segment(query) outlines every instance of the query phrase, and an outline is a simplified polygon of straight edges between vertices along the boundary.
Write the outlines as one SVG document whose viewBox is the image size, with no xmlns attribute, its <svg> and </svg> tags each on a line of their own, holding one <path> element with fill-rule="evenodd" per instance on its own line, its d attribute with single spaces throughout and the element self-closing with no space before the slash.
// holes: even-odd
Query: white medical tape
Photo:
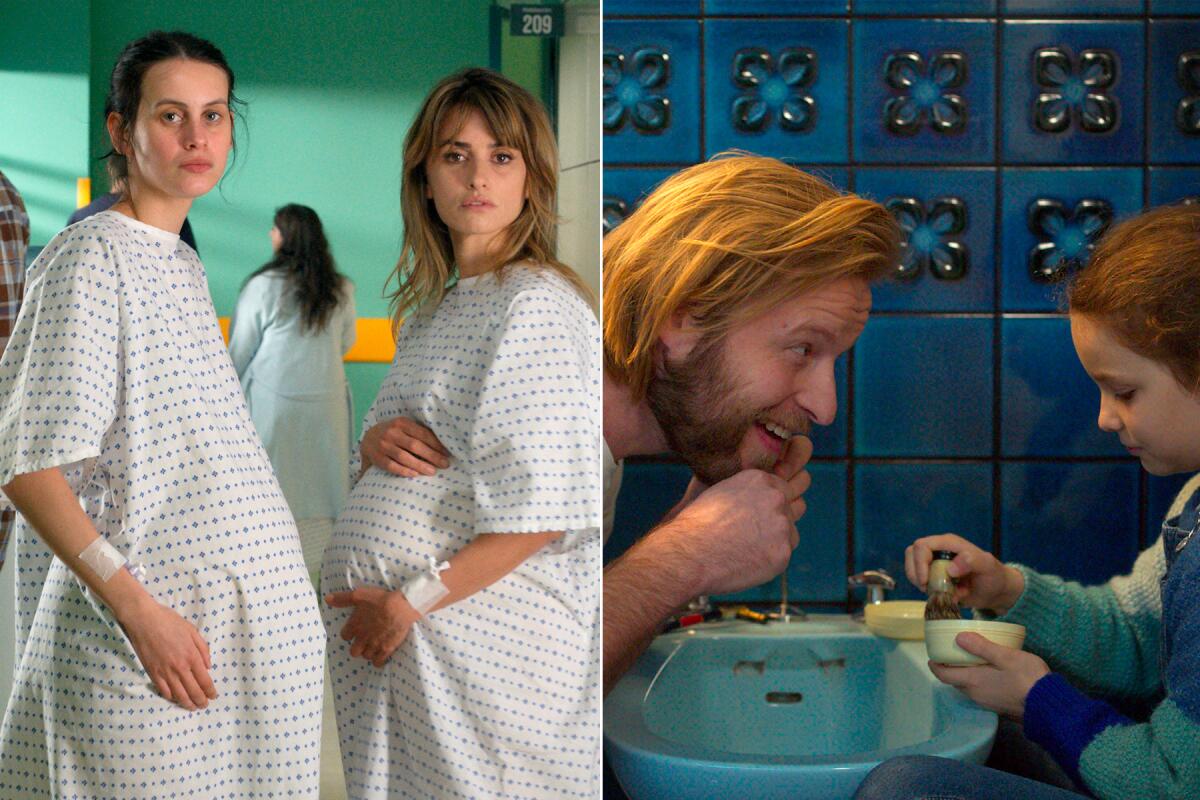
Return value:
<svg viewBox="0 0 1200 800">
<path fill-rule="evenodd" d="M 83 551 L 79 554 L 79 558 L 97 574 L 105 583 L 120 569 L 126 564 L 126 559 L 113 547 L 106 540 L 103 536 L 99 536 Z"/>
<path fill-rule="evenodd" d="M 432 557 L 428 557 L 429 571 L 422 574 L 405 584 L 402 590 L 405 597 L 415 610 L 423 616 L 448 594 L 449 590 L 440 579 L 440 573 L 449 567 L 448 562 L 438 562 Z"/>
</svg>

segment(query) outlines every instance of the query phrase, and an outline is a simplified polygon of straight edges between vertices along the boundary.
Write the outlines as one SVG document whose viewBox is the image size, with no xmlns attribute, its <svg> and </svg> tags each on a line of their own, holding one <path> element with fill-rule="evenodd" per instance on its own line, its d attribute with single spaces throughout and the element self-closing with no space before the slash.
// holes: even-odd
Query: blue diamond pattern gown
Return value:
<svg viewBox="0 0 1200 800">
<path fill-rule="evenodd" d="M 430 477 L 404 478 L 371 467 L 354 486 L 325 552 L 322 591 L 342 591 L 365 585 L 399 589 L 426 567 L 428 557 L 446 561 L 479 534 L 568 531 L 494 584 L 419 620 L 383 669 L 349 655 L 349 645 L 338 636 L 351 610 L 324 607 L 337 720 L 349 795 L 353 798 L 594 798 L 599 796 L 600 732 L 600 332 L 592 309 L 560 276 L 548 270 L 513 265 L 499 281 L 493 272 L 459 281 L 433 312 L 410 317 L 400 332 L 395 359 L 363 426 L 404 415 L 430 427 L 451 454 L 451 466 Z"/>
<path fill-rule="evenodd" d="M 101 535 L 132 562 L 145 564 L 143 583 L 152 596 L 194 624 L 211 648 L 212 678 L 220 696 L 203 711 L 189 712 L 159 696 L 111 613 L 18 517 L 17 538 L 17 673 L 0 734 L 0 799 L 45 798 L 153 799 L 317 798 L 324 635 L 293 521 L 247 412 L 237 378 L 224 346 L 198 256 L 176 236 L 108 210 L 57 234 L 33 265 L 15 332 L 0 362 L 0 485 L 21 474 L 60 466 Z"/>
</svg>

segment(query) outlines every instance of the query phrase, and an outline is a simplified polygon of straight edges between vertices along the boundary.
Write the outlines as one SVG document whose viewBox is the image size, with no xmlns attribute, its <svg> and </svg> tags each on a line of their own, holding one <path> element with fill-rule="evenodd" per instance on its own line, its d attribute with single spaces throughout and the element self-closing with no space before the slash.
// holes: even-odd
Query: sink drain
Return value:
<svg viewBox="0 0 1200 800">
<path fill-rule="evenodd" d="M 802 692 L 786 692 L 778 691 L 776 692 L 769 692 L 765 694 L 765 699 L 768 704 L 775 705 L 795 704 L 801 702 L 803 698 Z"/>
</svg>

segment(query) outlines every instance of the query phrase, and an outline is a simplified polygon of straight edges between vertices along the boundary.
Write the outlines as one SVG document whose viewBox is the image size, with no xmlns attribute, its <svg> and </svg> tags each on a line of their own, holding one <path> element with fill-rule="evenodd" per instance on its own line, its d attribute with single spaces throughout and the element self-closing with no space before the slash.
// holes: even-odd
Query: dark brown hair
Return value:
<svg viewBox="0 0 1200 800">
<path fill-rule="evenodd" d="M 211 42 L 182 31 L 165 32 L 156 30 L 127 44 L 118 57 L 112 71 L 104 111 L 105 120 L 111 112 L 120 115 L 120 137 L 128 140 L 132 132 L 142 96 L 142 83 L 146 72 L 157 63 L 176 58 L 191 60 L 213 65 L 223 70 L 228 80 L 228 103 L 231 109 L 245 104 L 234 94 L 235 77 L 222 52 Z M 113 191 L 123 191 L 128 175 L 128 162 L 125 156 L 111 148 L 104 156 Z"/>
<path fill-rule="evenodd" d="M 324 330 L 338 305 L 344 301 L 350 289 L 348 282 L 337 270 L 319 216 L 309 207 L 297 204 L 287 204 L 277 209 L 273 221 L 280 234 L 281 243 L 273 258 L 252 274 L 251 278 L 263 273 L 274 271 L 283 276 L 300 311 L 303 331 L 316 334 Z"/>
</svg>

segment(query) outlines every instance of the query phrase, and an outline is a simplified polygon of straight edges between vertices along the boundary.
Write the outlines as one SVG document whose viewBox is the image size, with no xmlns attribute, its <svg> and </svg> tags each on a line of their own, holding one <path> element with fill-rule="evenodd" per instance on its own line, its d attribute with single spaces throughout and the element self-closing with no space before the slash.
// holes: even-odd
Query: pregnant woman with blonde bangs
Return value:
<svg viewBox="0 0 1200 800">
<path fill-rule="evenodd" d="M 362 470 L 334 530 L 322 571 L 336 708 L 349 794 L 355 798 L 596 797 L 599 791 L 599 644 L 600 532 L 599 327 L 575 273 L 554 258 L 556 153 L 546 113 L 528 93 L 497 73 L 473 68 L 440 81 L 426 100 L 405 141 L 402 201 L 405 237 L 396 310 L 409 313 L 399 331 L 395 361 L 364 423 Z"/>
</svg>

